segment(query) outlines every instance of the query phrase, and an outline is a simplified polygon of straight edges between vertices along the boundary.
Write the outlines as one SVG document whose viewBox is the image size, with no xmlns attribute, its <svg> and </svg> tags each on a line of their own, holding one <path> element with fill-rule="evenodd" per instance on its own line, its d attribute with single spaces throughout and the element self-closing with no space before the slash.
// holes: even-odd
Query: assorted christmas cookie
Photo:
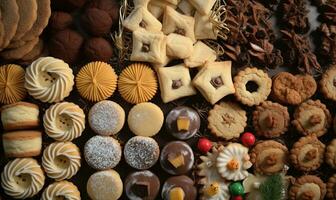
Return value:
<svg viewBox="0 0 336 200">
<path fill-rule="evenodd" d="M 140 136 L 135 136 L 128 140 L 124 148 L 124 156 L 127 163 L 132 167 L 136 169 L 142 170 L 151 168 L 158 160 L 160 155 L 160 151 L 158 143 L 153 139 L 148 137 Z"/>
<path fill-rule="evenodd" d="M 88 121 L 91 128 L 94 132 L 100 135 L 106 136 L 110 135 L 114 135 L 118 133 L 122 128 L 124 124 L 125 120 L 125 112 L 123 108 L 118 104 L 112 101 L 106 100 L 96 103 L 90 110 L 88 116 Z"/>
<path fill-rule="evenodd" d="M 294 113 L 294 119 L 292 123 L 298 131 L 304 135 L 316 134 L 319 137 L 325 134 L 330 126 L 332 120 L 331 115 L 325 104 L 321 103 L 320 100 L 312 101 L 314 100 L 309 100 L 299 105 L 301 106 L 297 107 Z"/>
<path fill-rule="evenodd" d="M 168 131 L 169 132 L 176 138 L 182 140 L 186 140 L 194 136 L 198 131 L 200 127 L 201 122 L 200 117 L 196 110 L 186 106 L 180 106 L 171 110 L 168 114 L 166 118 L 166 127 Z"/>
<path fill-rule="evenodd" d="M 184 175 L 180 175 L 182 176 L 174 176 L 167 179 L 164 184 L 162 188 L 161 197 L 165 200 L 174 200 L 178 199 L 191 200 L 196 200 L 197 195 L 197 191 L 195 186 L 194 185 L 194 181 L 188 177 Z"/>
<path fill-rule="evenodd" d="M 190 57 L 185 59 L 184 58 L 184 63 L 187 67 L 191 68 L 202 67 L 208 62 L 214 62 L 217 58 L 217 54 L 215 50 L 214 50 L 204 43 L 200 41 L 198 41 L 194 44 L 192 53 Z M 225 69 L 225 71 L 227 70 L 229 69 Z"/>
<path fill-rule="evenodd" d="M 119 77 L 118 84 L 118 88 L 119 92 L 124 99 L 128 102 L 134 104 L 143 103 L 141 102 L 146 102 L 152 99 L 156 93 L 157 89 L 157 80 L 154 71 L 148 66 L 144 64 L 138 63 L 129 65 L 126 69 L 125 68 L 122 72 Z"/>
<path fill-rule="evenodd" d="M 6 164 L 1 175 L 1 185 L 7 195 L 16 199 L 24 199 L 32 197 L 38 193 L 43 187 L 45 181 L 45 177 L 41 167 L 35 159 L 29 158 L 20 158 L 13 160 Z"/>
<path fill-rule="evenodd" d="M 9 132 L 2 134 L 2 138 L 3 148 L 5 156 L 10 157 L 31 157 L 40 155 L 42 147 L 42 133 L 38 131 L 12 131 L 14 132 Z"/>
<path fill-rule="evenodd" d="M 220 104 L 216 104 L 213 109 L 209 111 L 208 120 L 208 128 L 210 129 L 211 133 L 219 137 L 229 140 L 233 138 L 237 138 L 244 130 L 247 124 L 247 119 L 245 110 L 242 109 L 238 104 L 231 102 L 221 102 Z"/>
<path fill-rule="evenodd" d="M 142 171 L 134 172 L 128 175 L 124 181 L 124 186 L 127 197 L 131 200 L 145 199 L 150 200 L 155 200 L 158 195 L 160 188 L 160 181 L 158 177 L 153 173 L 151 171 L 146 170 Z"/>
<path fill-rule="evenodd" d="M 54 142 L 44 149 L 42 159 L 42 165 L 48 177 L 55 179 L 57 181 L 66 179 L 70 179 L 72 177 L 77 173 L 81 166 L 81 160 L 80 151 L 78 147 L 74 144 L 70 142 Z"/>
<path fill-rule="evenodd" d="M 167 45 L 166 43 L 167 56 L 179 59 L 183 59 L 188 58 L 190 57 L 193 51 L 193 41 L 188 37 L 179 34 L 173 33 L 169 33 L 171 34 L 167 35 Z"/>
<path fill-rule="evenodd" d="M 53 105 L 46 110 L 43 119 L 43 125 L 45 129 L 46 134 L 50 137 L 58 141 L 71 141 L 76 138 L 80 137 L 85 128 L 85 115 L 82 109 L 77 105 L 73 103 L 67 102 L 58 103 Z"/>
<path fill-rule="evenodd" d="M 323 162 L 324 158 L 325 145 L 320 141 L 318 139 L 315 135 L 309 135 L 311 136 L 302 137 L 295 143 L 294 144 L 290 152 L 290 159 L 295 168 L 296 168 L 302 171 L 311 171 L 315 170 L 320 167 L 320 166 Z"/>
<path fill-rule="evenodd" d="M 304 199 L 323 200 L 326 194 L 326 185 L 319 177 L 311 175 L 305 175 L 300 177 L 295 181 L 295 183 L 290 187 L 289 194 L 289 200 Z"/>
<path fill-rule="evenodd" d="M 84 155 L 85 159 L 89 166 L 90 166 L 95 169 L 100 170 L 110 169 L 115 167 L 116 166 L 117 166 L 121 159 L 122 151 L 120 144 L 117 140 L 111 137 L 101 136 L 94 136 L 87 141 L 84 147 Z"/>
<path fill-rule="evenodd" d="M 335 199 L 336 197 L 336 174 L 335 174 L 329 178 L 327 184 L 327 192 L 326 197 L 330 199 Z"/>
<path fill-rule="evenodd" d="M 321 87 L 321 91 L 326 98 L 336 101 L 336 65 L 332 65 L 324 74 L 323 72 L 322 78 L 320 82 Z"/>
<path fill-rule="evenodd" d="M 187 143 L 180 141 L 174 141 L 165 145 L 161 151 L 160 159 L 160 163 L 163 170 L 172 175 L 180 175 L 185 174 L 191 170 L 193 166 L 194 162 L 194 156 L 193 152 L 191 148 Z"/>
<path fill-rule="evenodd" d="M 288 129 L 290 118 L 287 108 L 277 103 L 275 103 L 268 101 L 266 101 L 257 106 L 254 112 L 253 113 L 253 125 L 257 135 L 262 136 L 267 138 L 271 138 L 278 137 L 286 132 Z"/>
<path fill-rule="evenodd" d="M 25 72 L 23 68 L 22 68 L 18 65 L 13 64 L 10 64 L 6 65 L 0 66 L 0 103 L 5 104 L 9 104 L 17 102 L 22 100 L 26 95 L 26 90 L 24 86 L 25 79 Z"/>
<path fill-rule="evenodd" d="M 62 199 L 77 200 L 81 200 L 80 193 L 77 187 L 72 183 L 68 181 L 60 181 L 58 182 L 54 182 L 54 183 L 49 185 L 43 192 L 42 195 L 41 200 L 47 200 Z"/>
<path fill-rule="evenodd" d="M 93 174 L 92 174 L 88 180 L 86 188 L 87 192 L 89 196 L 92 200 L 116 200 L 120 198 L 122 194 L 123 190 L 123 183 L 121 179 L 119 173 L 114 170 L 106 170 L 104 171 L 100 171 Z"/>
<path fill-rule="evenodd" d="M 91 62 L 82 67 L 78 73 L 76 77 L 76 86 L 80 95 L 87 100 L 95 102 L 104 100 L 111 96 L 114 92 L 117 86 L 117 76 L 112 66 L 104 62 Z"/>
<path fill-rule="evenodd" d="M 239 101 L 248 106 L 258 105 L 262 102 L 266 100 L 271 91 L 272 81 L 269 77 L 268 74 L 256 68 L 246 68 L 238 73 L 235 77 L 234 80 L 235 95 Z"/>
<path fill-rule="evenodd" d="M 36 105 L 31 103 L 25 102 L 19 102 L 1 107 L 1 119 L 4 130 L 9 131 L 16 130 L 29 129 L 33 129 L 38 127 L 39 125 L 39 107 Z"/>
<path fill-rule="evenodd" d="M 284 169 L 288 162 L 287 160 L 288 156 L 288 150 L 286 146 L 280 143 L 273 140 L 267 140 L 257 143 L 256 145 L 252 150 L 250 153 L 251 159 L 255 172 L 259 174 L 270 175 L 278 173 L 284 170 Z"/>
<path fill-rule="evenodd" d="M 336 139 L 333 139 L 329 145 L 327 146 L 326 150 L 325 159 L 327 164 L 334 169 L 336 169 Z"/>
<path fill-rule="evenodd" d="M 50 57 L 41 57 L 33 62 L 26 70 L 25 79 L 25 87 L 30 95 L 37 99 L 41 101 L 50 103 L 62 101 L 65 97 L 69 96 L 74 84 L 74 77 L 71 69 L 68 64 L 61 60 L 56 58 Z"/>
</svg>

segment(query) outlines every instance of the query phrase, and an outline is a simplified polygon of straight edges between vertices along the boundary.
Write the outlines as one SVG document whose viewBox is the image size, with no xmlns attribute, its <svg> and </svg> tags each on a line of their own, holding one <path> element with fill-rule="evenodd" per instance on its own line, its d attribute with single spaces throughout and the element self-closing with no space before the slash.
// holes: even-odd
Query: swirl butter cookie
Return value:
<svg viewBox="0 0 336 200">
<path fill-rule="evenodd" d="M 76 138 L 77 138 L 81 135 L 85 128 L 85 115 L 82 109 L 77 105 L 73 103 L 66 102 L 58 103 L 53 105 L 47 109 L 43 117 L 43 124 L 46 132 L 48 136 L 58 141 L 71 141 Z"/>
<path fill-rule="evenodd" d="M 33 62 L 26 70 L 25 81 L 26 79 L 25 86 L 29 94 L 35 98 L 44 102 L 52 103 L 62 101 L 65 97 L 69 96 L 74 84 L 74 78 L 71 67 L 66 63 L 62 60 L 52 57 L 41 57 Z"/>
<path fill-rule="evenodd" d="M 1 185 L 4 190 L 6 194 L 16 199 L 24 199 L 32 197 L 36 195 L 42 188 L 44 184 L 45 178 L 41 167 L 35 159 L 29 158 L 24 158 L 20 159 L 16 159 L 11 161 L 5 166 L 1 175 Z"/>
<path fill-rule="evenodd" d="M 80 193 L 77 187 L 72 183 L 68 181 L 60 181 L 49 185 L 44 191 L 42 195 L 41 200 L 57 200 L 61 199 L 72 200 L 81 200 Z"/>
<path fill-rule="evenodd" d="M 77 173 L 81 165 L 81 158 L 79 148 L 74 144 L 70 142 L 55 142 L 51 144 L 44 150 L 42 160 L 42 165 L 48 177 L 52 178 L 58 181 L 59 180 L 69 179 Z"/>
</svg>

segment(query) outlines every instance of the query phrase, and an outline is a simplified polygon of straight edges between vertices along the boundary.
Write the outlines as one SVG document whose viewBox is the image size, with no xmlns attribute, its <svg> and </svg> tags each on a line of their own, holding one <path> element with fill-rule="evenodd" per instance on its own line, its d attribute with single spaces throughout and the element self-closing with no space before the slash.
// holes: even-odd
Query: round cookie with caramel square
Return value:
<svg viewBox="0 0 336 200">
<path fill-rule="evenodd" d="M 315 135 L 311 135 L 311 136 L 302 137 L 301 139 L 294 144 L 290 152 L 291 153 L 290 158 L 291 161 L 295 168 L 296 168 L 302 171 L 306 171 L 306 172 L 315 170 L 320 167 L 320 166 L 323 162 L 325 146 L 322 142 L 321 143 Z"/>
<path fill-rule="evenodd" d="M 289 199 L 292 200 L 323 200 L 325 196 L 326 192 L 326 185 L 319 177 L 311 175 L 304 175 L 297 179 L 296 180 L 295 182 L 291 187 L 289 191 Z"/>
<path fill-rule="evenodd" d="M 329 166 L 333 168 L 334 169 L 336 169 L 336 139 L 333 139 L 329 145 L 327 147 L 325 156 L 326 158 L 326 163 L 330 165 Z"/>
<path fill-rule="evenodd" d="M 265 175 L 270 175 L 278 173 L 284 170 L 285 165 L 287 165 L 288 150 L 286 146 L 276 141 L 272 140 L 265 140 L 267 141 L 262 141 L 257 144 L 256 145 L 252 150 L 250 154 L 251 158 L 251 162 L 252 162 L 256 173 L 262 174 Z"/>
<path fill-rule="evenodd" d="M 326 197 L 329 199 L 336 199 L 336 174 L 335 174 L 329 178 L 327 184 L 327 192 Z"/>
<path fill-rule="evenodd" d="M 174 176 L 167 179 L 164 184 L 162 188 L 162 192 L 161 195 L 162 199 L 167 200 L 175 200 L 179 199 L 188 200 L 196 200 L 197 194 L 197 190 L 195 186 L 194 185 L 194 181 L 188 177 L 184 175 L 180 175 L 182 176 Z"/>
</svg>

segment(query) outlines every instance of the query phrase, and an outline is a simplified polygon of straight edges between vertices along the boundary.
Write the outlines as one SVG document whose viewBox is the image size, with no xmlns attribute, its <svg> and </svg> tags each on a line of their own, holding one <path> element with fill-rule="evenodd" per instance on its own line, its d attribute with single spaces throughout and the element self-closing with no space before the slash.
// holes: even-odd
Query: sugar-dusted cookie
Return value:
<svg viewBox="0 0 336 200">
<path fill-rule="evenodd" d="M 201 93 L 206 99 L 206 100 L 212 104 L 214 104 L 227 95 L 235 93 L 235 89 L 232 81 L 231 72 L 231 61 L 225 61 L 223 62 L 207 62 L 204 67 L 200 70 L 193 80 L 193 84 Z"/>
<path fill-rule="evenodd" d="M 333 139 L 329 145 L 328 145 L 326 149 L 325 156 L 326 163 L 334 169 L 336 169 L 336 139 Z"/>
<path fill-rule="evenodd" d="M 185 65 L 190 68 L 201 67 L 207 62 L 213 62 L 217 59 L 217 55 L 216 51 L 215 51 L 201 41 L 199 41 L 195 43 L 193 47 L 193 51 L 190 57 L 185 59 L 184 60 Z"/>
<path fill-rule="evenodd" d="M 181 65 L 177 65 L 170 67 L 165 67 L 157 68 L 157 70 L 159 81 L 161 93 L 161 97 L 164 103 L 165 103 L 184 97 L 194 95 L 196 94 L 196 90 L 193 87 L 191 83 L 191 79 L 189 71 L 188 67 L 187 69 L 182 63 Z"/>
<path fill-rule="evenodd" d="M 122 23 L 124 27 L 125 27 L 132 32 L 142 28 L 150 32 L 160 32 L 162 28 L 162 26 L 161 22 L 156 19 L 145 7 L 136 7 Z"/>
<path fill-rule="evenodd" d="M 323 200 L 326 194 L 326 185 L 319 177 L 312 175 L 305 175 L 300 177 L 295 181 L 295 183 L 290 187 L 289 194 L 289 199 L 291 200 L 304 199 Z"/>
<path fill-rule="evenodd" d="M 322 78 L 320 82 L 321 87 L 321 91 L 326 98 L 336 101 L 336 65 L 332 65 L 326 72 L 322 74 Z"/>
<path fill-rule="evenodd" d="M 185 59 L 190 57 L 193 52 L 193 41 L 189 38 L 185 36 L 183 36 L 179 34 L 174 33 L 170 33 L 167 37 L 167 55 L 174 58 L 181 59 Z"/>
<path fill-rule="evenodd" d="M 25 76 L 25 72 L 23 68 L 18 65 L 13 64 L 10 64 L 6 65 L 0 66 L 0 103 L 4 104 L 8 104 L 17 102 L 22 100 L 26 95 L 26 90 L 24 87 Z"/>
<path fill-rule="evenodd" d="M 41 200 L 55 200 L 60 198 L 72 200 L 81 200 L 80 193 L 77 187 L 72 183 L 68 181 L 59 181 L 51 184 L 43 191 L 42 195 Z"/>
</svg>

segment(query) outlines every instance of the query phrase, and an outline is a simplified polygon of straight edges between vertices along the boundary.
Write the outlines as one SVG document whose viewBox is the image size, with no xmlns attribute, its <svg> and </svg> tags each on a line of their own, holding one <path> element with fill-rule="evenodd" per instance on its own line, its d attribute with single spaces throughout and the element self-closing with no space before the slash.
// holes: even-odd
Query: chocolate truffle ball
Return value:
<svg viewBox="0 0 336 200">
<path fill-rule="evenodd" d="M 49 51 L 51 55 L 57 58 L 63 59 L 65 62 L 69 63 L 73 63 L 77 61 L 80 55 L 80 49 L 83 43 L 83 37 L 78 33 L 77 32 L 70 29 L 65 29 L 54 34 L 49 43 Z"/>
<path fill-rule="evenodd" d="M 54 12 L 53 12 L 51 16 L 49 22 L 49 26 L 50 24 L 51 29 L 58 31 L 59 30 L 63 30 L 67 28 L 73 23 L 73 19 L 71 15 L 69 13 L 58 11 Z"/>
<path fill-rule="evenodd" d="M 164 200 L 168 200 L 172 198 L 169 197 L 175 195 L 178 193 L 182 193 L 184 197 L 184 200 L 196 200 L 197 192 L 197 190 L 194 184 L 193 180 L 188 177 L 184 175 L 180 176 L 176 176 L 168 178 L 165 182 L 163 186 L 161 195 Z"/>
<path fill-rule="evenodd" d="M 111 45 L 106 39 L 102 38 L 96 38 L 98 37 L 94 38 L 91 38 L 85 42 L 84 51 L 84 53 L 86 57 L 89 61 L 101 61 L 108 62 L 110 58 L 111 58 L 113 54 L 113 50 Z"/>
<path fill-rule="evenodd" d="M 82 15 L 82 20 L 83 24 L 88 31 L 93 35 L 98 36 L 103 36 L 109 33 L 111 29 L 112 25 L 112 20 L 108 13 L 103 10 L 102 10 L 95 8 L 88 8 L 85 12 L 83 16 Z"/>
<path fill-rule="evenodd" d="M 118 1 L 114 0 L 93 0 L 95 1 L 91 1 L 91 4 L 90 2 L 89 7 L 92 7 L 97 8 L 101 10 L 103 10 L 109 14 L 113 22 L 116 22 L 118 20 L 119 14 L 119 5 Z"/>
</svg>

